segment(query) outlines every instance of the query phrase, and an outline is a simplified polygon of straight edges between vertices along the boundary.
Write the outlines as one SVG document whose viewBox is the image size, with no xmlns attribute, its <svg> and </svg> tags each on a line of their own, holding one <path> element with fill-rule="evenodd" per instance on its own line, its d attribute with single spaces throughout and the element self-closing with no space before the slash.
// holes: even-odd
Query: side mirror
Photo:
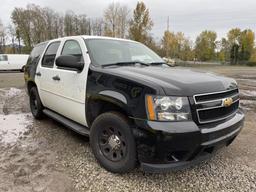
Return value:
<svg viewBox="0 0 256 192">
<path fill-rule="evenodd" d="M 78 71 L 82 71 L 84 66 L 84 63 L 83 62 L 79 62 L 77 58 L 78 57 L 76 57 L 72 55 L 63 55 L 59 56 L 56 60 L 56 66 L 60 67 L 58 68 L 73 70 Z"/>
</svg>

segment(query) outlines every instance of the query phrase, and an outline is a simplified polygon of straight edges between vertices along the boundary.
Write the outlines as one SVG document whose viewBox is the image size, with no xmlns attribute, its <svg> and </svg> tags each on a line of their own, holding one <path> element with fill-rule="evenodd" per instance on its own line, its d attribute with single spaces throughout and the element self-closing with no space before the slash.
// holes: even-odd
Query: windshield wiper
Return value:
<svg viewBox="0 0 256 192">
<path fill-rule="evenodd" d="M 151 65 L 150 64 L 139 61 L 132 61 L 128 62 L 119 62 L 107 64 L 102 65 L 102 67 L 114 66 L 115 65 L 121 66 L 132 65 L 139 64 L 147 66 Z"/>
</svg>

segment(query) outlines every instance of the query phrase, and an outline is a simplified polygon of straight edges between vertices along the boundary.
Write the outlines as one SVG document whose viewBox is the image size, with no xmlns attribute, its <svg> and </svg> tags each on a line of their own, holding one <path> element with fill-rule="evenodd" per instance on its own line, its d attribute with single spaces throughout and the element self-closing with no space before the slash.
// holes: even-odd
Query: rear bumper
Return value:
<svg viewBox="0 0 256 192">
<path fill-rule="evenodd" d="M 143 122 L 138 123 L 139 127 L 145 127 L 142 129 L 138 129 L 135 134 L 136 136 L 138 156 L 142 169 L 148 172 L 161 172 L 171 170 L 175 170 L 187 167 L 196 164 L 201 161 L 210 157 L 215 151 L 224 146 L 229 146 L 242 129 L 244 121 L 244 113 L 239 109 L 238 112 L 230 119 L 218 124 L 212 124 L 201 126 L 196 125 L 193 121 L 187 122 L 156 122 L 150 121 L 142 123 Z"/>
</svg>

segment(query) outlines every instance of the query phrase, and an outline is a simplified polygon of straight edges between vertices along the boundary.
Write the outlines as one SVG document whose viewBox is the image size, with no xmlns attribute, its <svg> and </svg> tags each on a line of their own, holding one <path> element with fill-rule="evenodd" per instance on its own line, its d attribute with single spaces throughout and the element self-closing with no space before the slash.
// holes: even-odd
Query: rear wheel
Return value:
<svg viewBox="0 0 256 192">
<path fill-rule="evenodd" d="M 30 98 L 29 96 L 30 102 L 30 107 L 32 115 L 37 119 L 42 119 L 44 115 L 43 114 L 43 106 L 40 99 L 38 92 L 36 87 L 32 87 L 30 90 L 29 94 Z"/>
<path fill-rule="evenodd" d="M 118 113 L 112 112 L 109 112 L 102 114 L 93 122 L 90 135 L 90 143 L 94 154 L 96 158 L 102 167 L 109 171 L 116 173 L 122 173 L 130 171 L 135 168 L 136 164 L 136 150 L 135 141 L 132 132 L 131 128 L 128 122 L 124 116 Z"/>
<path fill-rule="evenodd" d="M 24 72 L 25 70 L 25 66 L 23 66 L 20 71 L 20 72 Z"/>
</svg>

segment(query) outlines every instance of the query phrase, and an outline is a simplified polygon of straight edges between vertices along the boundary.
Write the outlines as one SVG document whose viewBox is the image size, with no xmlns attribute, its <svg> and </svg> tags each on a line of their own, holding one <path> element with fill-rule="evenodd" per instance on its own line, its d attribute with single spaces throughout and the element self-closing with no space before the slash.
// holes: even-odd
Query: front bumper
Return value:
<svg viewBox="0 0 256 192">
<path fill-rule="evenodd" d="M 224 146 L 229 146 L 242 129 L 244 121 L 244 115 L 240 108 L 233 117 L 225 121 L 218 124 L 208 124 L 203 126 L 199 126 L 192 121 L 186 122 L 158 122 L 154 121 L 140 122 L 135 122 L 139 128 L 135 131 L 136 140 L 137 144 L 138 158 L 144 171 L 151 172 L 161 172 L 170 170 L 179 169 L 190 166 L 210 157 L 216 150 Z"/>
</svg>

